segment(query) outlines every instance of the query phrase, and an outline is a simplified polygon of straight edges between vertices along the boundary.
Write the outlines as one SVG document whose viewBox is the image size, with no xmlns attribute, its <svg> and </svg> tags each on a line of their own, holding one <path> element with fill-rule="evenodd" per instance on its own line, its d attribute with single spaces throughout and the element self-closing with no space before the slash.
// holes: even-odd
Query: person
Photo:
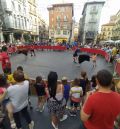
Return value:
<svg viewBox="0 0 120 129">
<path fill-rule="evenodd" d="M 79 82 L 79 86 L 81 86 L 83 90 L 83 96 L 87 95 L 86 94 L 87 89 L 90 89 L 88 88 L 87 88 L 89 81 L 87 75 L 88 74 L 84 71 L 81 71 L 81 76 Z"/>
<path fill-rule="evenodd" d="M 51 122 L 54 129 L 58 129 L 58 126 L 59 120 L 62 121 L 66 119 L 67 119 L 67 115 L 64 115 L 65 107 L 66 102 L 65 101 L 63 93 L 64 93 L 64 89 L 62 84 L 61 83 L 57 83 L 58 77 L 57 73 L 52 71 L 52 72 L 49 73 L 48 78 L 48 87 L 49 97 L 47 103 L 49 112 L 50 112 L 52 122 Z"/>
<path fill-rule="evenodd" d="M 76 63 L 77 63 L 77 59 L 80 52 L 80 46 L 74 51 L 73 56 L 73 62 Z"/>
<path fill-rule="evenodd" d="M 41 76 L 37 76 L 36 79 L 36 83 L 35 81 L 34 87 L 35 87 L 38 98 L 38 107 L 40 112 L 43 112 L 44 108 L 44 106 L 46 98 L 46 93 L 45 89 L 46 85 L 45 87 L 45 82 L 43 81 Z"/>
<path fill-rule="evenodd" d="M 8 83 L 13 84 L 14 84 L 17 82 L 14 80 L 13 73 L 10 74 L 10 71 L 7 76 Z M 18 66 L 17 69 L 17 71 L 21 71 L 24 72 L 23 68 L 22 66 Z M 24 76 L 26 80 L 29 80 L 29 77 L 24 73 Z"/>
<path fill-rule="evenodd" d="M 120 114 L 120 95 L 117 93 L 112 91 L 111 89 L 111 85 L 113 78 L 112 74 L 108 71 L 103 69 L 98 72 L 96 76 L 96 81 L 99 88 L 98 87 L 98 91 L 96 91 L 92 94 L 87 94 L 86 100 L 82 108 L 80 116 L 81 116 L 81 121 L 82 119 L 83 123 L 81 122 L 80 128 L 83 129 L 113 129 L 114 127 L 114 122 L 116 119 Z"/>
<path fill-rule="evenodd" d="M 11 72 L 11 64 L 9 56 L 7 52 L 7 47 L 5 46 L 2 47 L 2 52 L 0 54 L 0 60 L 2 63 L 2 69 L 5 74 L 7 72 L 5 71 L 9 69 Z"/>
<path fill-rule="evenodd" d="M 76 116 L 77 114 L 77 108 L 79 105 L 81 101 L 81 96 L 82 98 L 83 92 L 82 87 L 79 86 L 79 80 L 80 79 L 76 78 L 74 80 L 74 85 L 70 90 L 70 95 L 71 107 L 70 116 Z"/>
<path fill-rule="evenodd" d="M 67 104 L 69 99 L 70 88 L 70 85 L 68 84 L 67 77 L 62 77 L 62 83 L 64 87 L 64 97 L 66 101 L 66 106 L 67 108 Z"/>
<path fill-rule="evenodd" d="M 96 67 L 96 63 L 97 55 L 94 53 L 91 57 L 92 59 L 94 69 Z"/>
<path fill-rule="evenodd" d="M 29 129 L 33 129 L 34 127 L 34 121 L 32 121 L 29 113 L 27 109 L 28 103 L 28 97 L 29 85 L 29 81 L 25 80 L 24 75 L 25 74 L 21 71 L 22 72 L 18 71 L 15 71 L 13 75 L 14 78 L 17 83 L 16 84 L 11 86 L 7 89 L 7 93 L 6 93 L 12 104 L 14 108 L 13 109 L 13 115 L 16 125 L 16 126 L 18 129 L 22 129 L 21 120 L 22 119 L 21 116 L 22 115 L 25 119 L 28 124 L 29 128 Z"/>
<path fill-rule="evenodd" d="M 97 85 L 96 82 L 96 75 L 93 75 L 90 82 L 91 88 L 91 90 L 95 89 Z"/>
<path fill-rule="evenodd" d="M 5 108 L 8 113 L 8 115 L 10 122 L 11 128 L 14 129 L 16 128 L 16 126 L 13 116 L 13 106 L 11 102 L 7 96 L 2 100 L 1 101 L 1 106 L 2 104 L 3 108 Z M 2 97 L 5 97 L 3 95 L 6 91 L 9 85 L 8 85 L 6 77 L 4 75 L 0 74 L 0 98 L 2 99 Z"/>
<path fill-rule="evenodd" d="M 34 45 L 32 45 L 31 44 L 30 49 L 31 56 L 34 56 L 32 55 L 36 56 L 34 48 Z"/>
</svg>

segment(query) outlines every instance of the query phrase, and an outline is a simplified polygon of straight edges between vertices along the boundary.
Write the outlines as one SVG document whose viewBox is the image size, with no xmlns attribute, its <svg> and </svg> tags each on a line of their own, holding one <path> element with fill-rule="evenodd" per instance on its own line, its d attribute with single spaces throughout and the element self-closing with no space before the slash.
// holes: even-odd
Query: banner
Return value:
<svg viewBox="0 0 120 129">
<path fill-rule="evenodd" d="M 21 46 L 13 47 L 8 48 L 8 53 L 12 53 L 11 54 L 16 52 L 18 50 L 23 50 L 24 49 L 29 50 L 33 49 L 38 50 L 47 50 L 60 51 L 64 51 L 68 49 L 64 46 L 46 46 L 32 45 L 25 45 L 23 46 L 22 44 Z M 99 49 L 89 48 L 80 48 L 80 51 L 90 53 L 94 54 L 93 53 L 100 55 L 103 55 L 101 56 L 105 57 L 106 60 L 109 61 L 109 54 L 104 51 Z M 73 50 L 77 49 L 77 47 L 73 47 L 72 50 L 75 51 Z"/>
</svg>

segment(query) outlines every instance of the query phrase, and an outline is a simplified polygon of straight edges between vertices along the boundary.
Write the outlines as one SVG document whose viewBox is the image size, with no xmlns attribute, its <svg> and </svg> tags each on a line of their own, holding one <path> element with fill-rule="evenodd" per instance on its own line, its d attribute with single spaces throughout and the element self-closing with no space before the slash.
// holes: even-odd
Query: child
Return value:
<svg viewBox="0 0 120 129">
<path fill-rule="evenodd" d="M 85 96 L 87 90 L 88 92 L 89 89 L 88 85 L 89 83 L 89 79 L 88 81 L 87 73 L 85 71 L 81 71 L 81 78 L 80 76 L 79 86 L 81 86 L 83 90 L 83 96 Z"/>
<path fill-rule="evenodd" d="M 93 67 L 96 67 L 96 60 L 97 56 L 98 55 L 94 54 L 91 56 L 93 63 Z"/>
<path fill-rule="evenodd" d="M 97 85 L 96 82 L 96 76 L 94 74 L 91 79 L 90 86 L 91 84 L 91 90 L 95 89 Z"/>
<path fill-rule="evenodd" d="M 67 107 L 67 103 L 69 99 L 70 86 L 68 83 L 67 78 L 68 77 L 62 77 L 62 83 L 64 87 L 64 97 L 66 101 L 66 105 Z"/>
<path fill-rule="evenodd" d="M 6 98 L 2 101 L 2 105 L 4 109 L 5 107 L 8 113 L 9 121 L 10 119 L 11 128 L 14 129 L 16 128 L 16 126 L 15 122 L 13 118 L 13 106 L 8 97 L 5 97 L 7 93 L 6 90 L 8 86 L 7 82 L 6 77 L 1 74 L 0 75 L 0 95 L 1 101 L 3 97 L 4 99 L 4 97 Z"/>
<path fill-rule="evenodd" d="M 41 76 L 37 76 L 36 79 L 36 83 L 35 81 L 34 87 L 35 87 L 38 98 L 38 103 L 39 111 L 42 112 L 43 112 L 44 108 L 44 106 L 46 95 L 45 89 L 46 87 L 44 81 L 43 81 Z"/>
<path fill-rule="evenodd" d="M 80 79 L 76 78 L 74 80 L 74 85 L 71 89 L 70 92 L 71 106 L 70 116 L 76 116 L 77 111 L 77 107 L 79 106 L 81 99 L 81 98 L 83 94 L 82 86 L 81 88 L 79 85 L 79 80 Z"/>
</svg>

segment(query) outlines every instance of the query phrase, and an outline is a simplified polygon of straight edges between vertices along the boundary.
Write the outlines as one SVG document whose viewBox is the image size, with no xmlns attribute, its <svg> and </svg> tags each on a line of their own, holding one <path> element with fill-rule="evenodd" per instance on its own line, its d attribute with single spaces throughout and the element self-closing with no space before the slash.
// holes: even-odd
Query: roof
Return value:
<svg viewBox="0 0 120 129">
<path fill-rule="evenodd" d="M 106 2 L 104 1 L 93 1 L 91 2 L 86 2 L 84 5 L 83 12 L 82 10 L 82 15 L 83 15 L 87 6 L 87 5 L 94 4 L 104 4 Z"/>
<path fill-rule="evenodd" d="M 106 24 L 101 25 L 103 26 L 114 26 L 116 24 L 112 23 L 108 23 Z"/>
<path fill-rule="evenodd" d="M 74 7 L 73 3 L 65 3 L 61 4 L 54 4 L 46 9 L 51 10 L 55 9 L 53 8 L 55 7 L 59 7 L 72 6 L 72 15 L 74 15 L 74 12 L 73 5 Z"/>
</svg>

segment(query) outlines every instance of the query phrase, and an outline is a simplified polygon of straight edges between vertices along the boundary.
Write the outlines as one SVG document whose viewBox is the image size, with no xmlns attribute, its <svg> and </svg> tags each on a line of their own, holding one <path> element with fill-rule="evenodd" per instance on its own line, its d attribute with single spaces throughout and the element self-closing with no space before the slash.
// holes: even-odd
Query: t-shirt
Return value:
<svg viewBox="0 0 120 129">
<path fill-rule="evenodd" d="M 64 86 L 64 98 L 67 99 L 69 98 L 70 87 L 71 86 L 67 84 L 65 85 Z"/>
<path fill-rule="evenodd" d="M 29 85 L 29 81 L 25 80 L 27 81 L 24 81 L 23 83 L 10 86 L 7 90 L 9 99 L 10 99 L 12 103 L 14 108 L 14 112 L 17 112 L 21 110 L 28 105 L 28 97 Z"/>
<path fill-rule="evenodd" d="M 7 68 L 11 68 L 10 58 L 9 57 L 7 53 L 6 52 L 2 52 L 0 55 L 0 61 L 2 61 L 2 69 L 5 69 L 7 66 Z"/>
<path fill-rule="evenodd" d="M 16 82 L 14 79 L 13 74 L 11 74 L 7 76 L 7 80 L 9 84 L 10 83 L 15 84 Z M 24 76 L 27 81 L 29 78 L 25 73 Z"/>
<path fill-rule="evenodd" d="M 95 93 L 94 93 L 90 96 L 89 97 L 84 106 L 83 110 L 86 114 L 90 115 L 90 118 L 85 122 L 84 123 L 84 124 L 86 128 L 87 129 L 113 129 L 114 123 L 114 122 L 116 118 L 120 112 L 120 95 L 118 93 L 114 92 L 108 93 L 97 92 Z"/>
<path fill-rule="evenodd" d="M 43 83 L 35 83 L 34 86 L 36 90 L 38 96 L 42 96 L 46 95 L 45 88 L 45 84 Z"/>
<path fill-rule="evenodd" d="M 86 93 L 86 88 L 88 81 L 88 79 L 80 79 L 80 83 L 79 86 L 81 86 L 83 90 L 83 97 Z"/>
<path fill-rule="evenodd" d="M 76 102 L 80 102 L 80 98 L 83 94 L 83 92 L 82 87 L 75 86 L 71 88 L 70 92 L 72 101 Z"/>
</svg>

